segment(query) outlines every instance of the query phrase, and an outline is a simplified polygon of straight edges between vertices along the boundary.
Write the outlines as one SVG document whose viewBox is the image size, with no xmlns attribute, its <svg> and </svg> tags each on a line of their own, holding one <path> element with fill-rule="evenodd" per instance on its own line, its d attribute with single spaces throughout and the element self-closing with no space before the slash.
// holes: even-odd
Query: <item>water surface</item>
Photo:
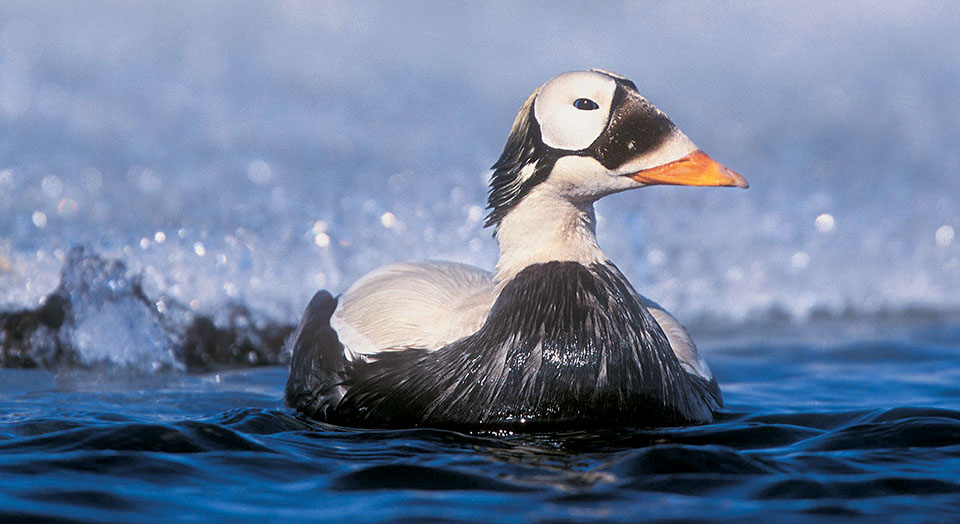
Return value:
<svg viewBox="0 0 960 524">
<path fill-rule="evenodd" d="M 366 430 L 336 427 L 301 419 L 280 405 L 287 370 L 282 366 L 195 374 L 146 374 L 0 369 L 0 520 L 45 519 L 67 522 L 209 521 L 229 522 L 414 521 L 688 522 L 693 521 L 770 522 L 890 522 L 949 521 L 960 514 L 960 348 L 957 324 L 905 328 L 895 337 L 826 343 L 718 341 L 704 347 L 725 392 L 726 408 L 712 425 L 686 428 L 617 428 L 546 433 L 462 433 L 436 429 Z"/>
</svg>

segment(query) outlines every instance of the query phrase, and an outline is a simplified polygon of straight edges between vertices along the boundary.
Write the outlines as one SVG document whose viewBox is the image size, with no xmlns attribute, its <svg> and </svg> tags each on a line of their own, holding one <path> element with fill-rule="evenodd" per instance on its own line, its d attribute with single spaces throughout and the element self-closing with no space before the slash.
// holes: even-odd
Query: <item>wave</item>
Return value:
<svg viewBox="0 0 960 524">
<path fill-rule="evenodd" d="M 360 515 L 377 520 L 415 519 L 429 511 L 459 511 L 461 520 L 486 520 L 493 514 L 565 519 L 584 511 L 603 520 L 658 521 L 670 517 L 684 521 L 725 517 L 748 522 L 768 521 L 772 513 L 810 519 L 825 515 L 885 521 L 883 516 L 908 514 L 942 520 L 957 509 L 955 495 L 960 492 L 954 469 L 960 461 L 960 411 L 918 408 L 817 413 L 751 415 L 727 411 L 725 419 L 704 427 L 656 429 L 623 428 L 561 433 L 503 434 L 421 429 L 378 431 L 350 429 L 308 421 L 274 409 L 239 408 L 197 419 L 168 421 L 110 420 L 106 414 L 85 419 L 52 419 L 0 423 L 0 473 L 12 473 L 0 518 L 69 514 L 83 522 L 116 521 L 137 512 L 141 517 L 165 512 L 234 520 L 239 507 L 252 520 L 280 510 L 290 520 L 317 519 L 334 510 L 337 516 Z M 159 504 L 153 489 L 172 485 L 188 488 L 169 493 L 174 508 Z M 80 488 L 70 479 L 95 472 L 98 482 Z M 133 482 L 142 487 L 134 491 L 116 488 Z M 216 484 L 216 494 L 194 487 Z M 452 506 L 448 500 L 462 496 L 470 498 Z"/>
<path fill-rule="evenodd" d="M 284 346 L 298 319 L 275 320 L 274 316 L 234 300 L 217 305 L 215 314 L 200 313 L 169 295 L 149 296 L 142 284 L 142 275 L 129 270 L 124 262 L 104 257 L 77 246 L 66 254 L 58 286 L 36 308 L 0 311 L 0 368 L 31 368 L 113 370 L 123 369 L 149 373 L 170 371 L 195 372 L 289 364 L 289 355 Z M 707 344 L 749 339 L 789 339 L 795 342 L 813 338 L 823 341 L 866 340 L 924 329 L 931 336 L 946 340 L 960 335 L 960 311 L 911 306 L 900 310 L 861 311 L 849 309 L 836 313 L 823 309 L 799 320 L 776 306 L 739 320 L 710 315 L 695 316 L 687 324 L 698 340 Z"/>
<path fill-rule="evenodd" d="M 59 285 L 36 309 L 0 312 L 0 368 L 82 368 L 89 369 L 122 368 L 148 372 L 173 370 L 194 371 L 281 364 L 289 362 L 283 344 L 295 326 L 266 320 L 241 304 L 232 303 L 223 305 L 225 325 L 216 325 L 210 316 L 194 313 L 189 308 L 168 297 L 151 298 L 145 294 L 139 275 L 130 275 L 125 264 L 116 260 L 107 260 L 78 246 L 68 253 Z"/>
</svg>

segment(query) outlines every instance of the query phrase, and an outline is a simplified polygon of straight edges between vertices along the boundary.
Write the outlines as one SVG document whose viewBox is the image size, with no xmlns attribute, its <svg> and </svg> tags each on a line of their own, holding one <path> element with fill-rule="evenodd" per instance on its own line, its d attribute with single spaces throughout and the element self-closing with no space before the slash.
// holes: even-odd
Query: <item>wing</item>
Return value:
<svg viewBox="0 0 960 524">
<path fill-rule="evenodd" d="M 362 277 L 343 295 L 330 323 L 345 346 L 348 358 L 370 358 L 383 351 L 414 347 L 435 350 L 476 332 L 483 324 L 496 297 L 494 285 L 490 273 L 468 265 L 449 262 L 425 262 L 421 263 L 398 263 L 382 267 Z"/>
<path fill-rule="evenodd" d="M 292 352 L 290 372 L 285 389 L 285 400 L 288 405 L 312 417 L 324 419 L 326 410 L 331 405 L 335 405 L 343 396 L 346 390 L 341 386 L 347 364 L 342 346 L 335 331 L 330 327 L 330 319 L 337 305 L 337 300 L 324 290 L 316 292 L 308 305 L 297 329 L 288 344 Z"/>
<path fill-rule="evenodd" d="M 645 297 L 641 296 L 644 305 L 660 326 L 667 338 L 671 348 L 680 362 L 683 369 L 689 373 L 699 376 L 709 382 L 713 380 L 713 375 L 705 360 L 701 357 L 695 344 L 685 329 L 676 318 L 655 302 Z"/>
</svg>

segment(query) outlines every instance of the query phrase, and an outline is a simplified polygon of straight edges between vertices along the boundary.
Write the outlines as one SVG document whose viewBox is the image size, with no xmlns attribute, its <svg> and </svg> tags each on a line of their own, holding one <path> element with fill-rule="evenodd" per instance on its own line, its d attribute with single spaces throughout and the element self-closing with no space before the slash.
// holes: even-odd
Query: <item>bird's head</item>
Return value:
<svg viewBox="0 0 960 524">
<path fill-rule="evenodd" d="M 729 186 L 748 187 L 747 181 L 740 175 L 711 159 L 678 129 L 665 114 L 639 95 L 633 82 L 616 74 L 599 70 L 565 72 L 539 87 L 525 102 L 518 113 L 502 154 L 493 167 L 488 201 L 489 213 L 486 226 L 496 226 L 530 191 L 539 186 L 573 202 L 590 202 L 611 193 L 653 185 Z"/>
</svg>

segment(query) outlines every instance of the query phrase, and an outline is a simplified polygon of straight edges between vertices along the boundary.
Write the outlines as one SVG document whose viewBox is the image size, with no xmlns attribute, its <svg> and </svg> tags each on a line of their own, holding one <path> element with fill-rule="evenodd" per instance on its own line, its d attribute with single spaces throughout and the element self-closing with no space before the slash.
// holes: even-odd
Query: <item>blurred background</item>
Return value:
<svg viewBox="0 0 960 524">
<path fill-rule="evenodd" d="M 443 258 L 492 268 L 498 251 L 489 229 L 482 229 L 488 171 L 503 146 L 517 108 L 536 87 L 562 71 L 598 67 L 626 75 L 700 147 L 750 180 L 750 190 L 657 187 L 608 197 L 598 204 L 600 244 L 638 288 L 688 322 L 706 318 L 738 324 L 751 319 L 939 312 L 960 309 L 960 10 L 954 2 L 724 3 L 678 2 L 533 3 L 495 2 L 457 6 L 447 2 L 31 2 L 0 1 L 0 310 L 34 307 L 57 285 L 67 250 L 76 245 L 126 263 L 152 297 L 169 297 L 207 314 L 235 301 L 283 322 L 295 322 L 311 294 L 321 286 L 339 293 L 367 270 L 395 260 Z"/>
</svg>

